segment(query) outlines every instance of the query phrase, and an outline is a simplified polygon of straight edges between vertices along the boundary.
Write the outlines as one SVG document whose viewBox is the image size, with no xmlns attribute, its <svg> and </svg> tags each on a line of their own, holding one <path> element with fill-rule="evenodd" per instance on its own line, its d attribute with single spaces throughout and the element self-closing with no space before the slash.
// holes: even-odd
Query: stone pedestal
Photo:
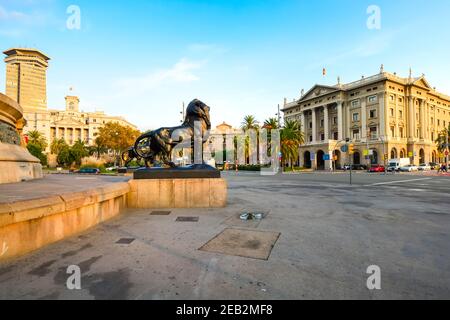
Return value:
<svg viewBox="0 0 450 320">
<path fill-rule="evenodd" d="M 39 160 L 31 155 L 25 147 L 22 140 L 21 135 L 25 122 L 22 109 L 15 101 L 0 93 L 0 184 L 5 183 L 14 183 L 38 178 L 42 178 L 42 167 Z"/>
<path fill-rule="evenodd" d="M 190 179 L 134 179 L 129 181 L 130 187 L 130 191 L 127 196 L 127 204 L 129 208 L 150 208 L 154 209 L 171 208 L 216 208 L 225 207 L 227 202 L 227 181 L 221 178 L 194 178 Z"/>
</svg>

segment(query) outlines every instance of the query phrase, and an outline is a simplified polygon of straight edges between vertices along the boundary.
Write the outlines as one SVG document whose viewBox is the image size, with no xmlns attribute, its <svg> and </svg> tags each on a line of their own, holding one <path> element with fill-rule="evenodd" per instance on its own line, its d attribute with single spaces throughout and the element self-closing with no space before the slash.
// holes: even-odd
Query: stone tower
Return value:
<svg viewBox="0 0 450 320">
<path fill-rule="evenodd" d="M 6 56 L 5 60 L 6 66 L 6 95 L 20 104 L 25 111 L 40 111 L 48 109 L 47 108 L 46 73 L 48 66 L 49 57 L 44 54 L 40 51 L 35 49 L 17 48 L 13 48 L 3 52 Z"/>
</svg>

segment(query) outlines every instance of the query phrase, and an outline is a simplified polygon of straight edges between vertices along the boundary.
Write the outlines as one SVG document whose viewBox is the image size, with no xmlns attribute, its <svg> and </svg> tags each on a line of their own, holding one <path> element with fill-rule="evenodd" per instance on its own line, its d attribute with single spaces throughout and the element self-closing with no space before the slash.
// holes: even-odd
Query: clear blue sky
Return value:
<svg viewBox="0 0 450 320">
<path fill-rule="evenodd" d="M 386 70 L 406 77 L 411 66 L 415 75 L 425 73 L 430 83 L 450 95 L 450 18 L 450 0 L 425 1 L 421 0 L 373 1 L 357 0 L 325 1 L 276 0 L 174 0 L 118 1 L 0 0 L 0 50 L 15 46 L 36 47 L 48 54 L 52 59 L 48 73 L 48 99 L 50 108 L 64 108 L 64 96 L 71 85 L 80 97 L 82 108 L 86 111 L 101 109 L 110 114 L 123 115 L 142 129 L 178 124 L 181 103 L 197 98 L 202 99 L 212 107 L 213 124 L 225 121 L 238 127 L 244 115 L 253 114 L 261 121 L 275 115 L 277 105 L 286 97 L 290 100 L 299 96 L 301 88 L 307 90 L 316 83 L 334 85 L 338 75 L 344 81 L 352 81 L 378 72 L 382 62 Z M 81 30 L 66 29 L 67 7 L 73 3 L 81 8 Z M 369 30 L 366 25 L 368 6 L 374 4 L 381 8 L 381 30 Z M 4 91 L 4 64 L 0 65 L 0 91 Z M 323 66 L 328 70 L 327 77 L 322 76 Z"/>
</svg>

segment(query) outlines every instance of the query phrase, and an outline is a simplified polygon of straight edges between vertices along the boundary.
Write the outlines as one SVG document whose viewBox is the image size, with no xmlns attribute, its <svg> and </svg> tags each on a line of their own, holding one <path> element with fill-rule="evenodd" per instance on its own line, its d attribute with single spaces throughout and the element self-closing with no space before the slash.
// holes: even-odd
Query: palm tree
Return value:
<svg viewBox="0 0 450 320">
<path fill-rule="evenodd" d="M 270 118 L 266 120 L 265 119 L 263 128 L 264 128 L 270 131 L 270 130 L 274 129 L 278 129 L 279 127 L 279 123 L 277 119 L 275 118 Z"/>
<path fill-rule="evenodd" d="M 284 159 L 289 161 L 292 169 L 295 161 L 299 156 L 299 148 L 304 142 L 304 135 L 301 129 L 301 124 L 296 120 L 286 120 L 285 125 L 281 130 L 281 151 Z"/>
<path fill-rule="evenodd" d="M 255 116 L 251 115 L 246 115 L 248 116 L 245 116 L 242 123 L 241 124 L 241 129 L 245 131 L 251 130 L 255 130 L 258 131 L 259 129 L 259 124 Z M 250 140 L 249 136 L 245 136 L 245 162 L 248 163 L 250 162 Z M 257 146 L 259 142 L 259 138 L 257 134 Z M 257 158 L 259 161 L 259 156 L 257 152 Z"/>
<path fill-rule="evenodd" d="M 44 135 L 40 132 L 36 130 L 32 130 L 34 131 L 30 131 L 27 133 L 28 139 L 28 143 L 30 143 L 38 146 L 42 149 L 40 150 L 44 150 L 47 148 L 48 144 L 46 139 Z"/>
<path fill-rule="evenodd" d="M 55 139 L 51 144 L 50 150 L 52 154 L 56 155 L 60 155 L 59 154 L 63 149 L 68 148 L 68 145 L 63 138 L 59 139 Z"/>
<path fill-rule="evenodd" d="M 241 124 L 241 128 L 246 131 L 247 130 L 255 129 L 255 130 L 259 129 L 259 124 L 254 115 L 248 115 L 246 116 L 245 116 L 243 121 Z"/>
</svg>

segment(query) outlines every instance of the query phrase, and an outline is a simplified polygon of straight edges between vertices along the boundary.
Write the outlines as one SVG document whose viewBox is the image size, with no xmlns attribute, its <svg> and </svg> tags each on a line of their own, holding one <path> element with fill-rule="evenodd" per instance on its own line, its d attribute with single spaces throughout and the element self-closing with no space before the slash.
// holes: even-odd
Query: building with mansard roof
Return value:
<svg viewBox="0 0 450 320">
<path fill-rule="evenodd" d="M 450 97 L 438 91 L 430 85 L 425 76 L 413 77 L 412 72 L 405 78 L 387 72 L 381 67 L 379 74 L 348 83 L 339 83 L 333 86 L 316 85 L 304 94 L 303 90 L 300 98 L 289 103 L 285 101 L 283 109 L 285 119 L 295 119 L 301 122 L 305 138 L 305 144 L 300 147 L 299 166 L 320 169 L 328 169 L 335 165 L 339 167 L 349 163 L 360 164 L 384 164 L 387 160 L 397 158 L 410 158 L 412 163 L 416 164 L 445 161 L 439 152 L 435 141 L 441 131 L 450 124 Z M 355 153 L 351 156 L 341 150 L 347 139 L 355 146 Z"/>
</svg>

